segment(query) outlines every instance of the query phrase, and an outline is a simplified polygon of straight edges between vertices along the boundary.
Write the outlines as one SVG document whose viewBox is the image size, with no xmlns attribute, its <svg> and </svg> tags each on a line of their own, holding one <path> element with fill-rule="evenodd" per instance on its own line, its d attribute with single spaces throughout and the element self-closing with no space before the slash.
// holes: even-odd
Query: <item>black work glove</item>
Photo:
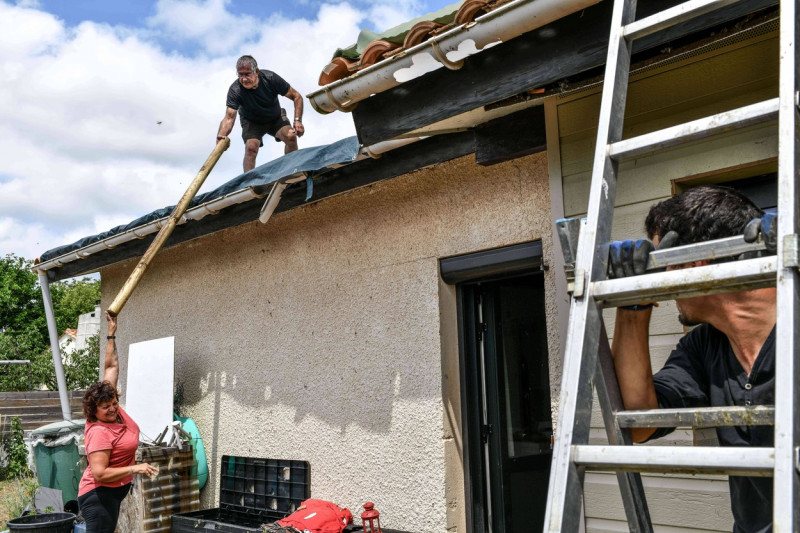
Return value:
<svg viewBox="0 0 800 533">
<path fill-rule="evenodd" d="M 629 239 L 624 241 L 613 241 L 609 246 L 608 277 L 614 279 L 644 274 L 646 273 L 646 267 L 650 252 L 656 250 L 654 245 L 649 239 L 639 239 L 633 240 Z M 669 231 L 659 243 L 658 249 L 665 249 L 671 247 L 676 241 L 679 235 L 674 231 Z"/>
<path fill-rule="evenodd" d="M 647 239 L 638 239 L 634 240 L 629 239 L 622 241 L 613 241 L 609 247 L 609 260 L 608 277 L 614 279 L 644 274 L 646 271 L 646 266 L 650 251 L 654 251 L 655 247 L 651 241 Z"/>
<path fill-rule="evenodd" d="M 609 254 L 608 277 L 611 279 L 639 275 L 646 273 L 646 267 L 650 252 L 656 249 L 653 243 L 647 239 L 638 239 L 634 241 L 629 239 L 624 241 L 613 241 L 609 247 Z M 671 247 L 676 241 L 679 235 L 674 231 L 669 231 L 659 243 L 658 249 L 665 249 Z M 644 303 L 633 305 L 621 306 L 620 309 L 639 311 L 651 308 L 658 303 Z"/>
<path fill-rule="evenodd" d="M 777 214 L 767 213 L 762 217 L 751 220 L 745 227 L 743 233 L 743 237 L 745 241 L 751 243 L 761 239 L 765 245 L 767 250 L 771 254 L 775 254 L 777 250 L 777 231 L 778 219 Z"/>
</svg>

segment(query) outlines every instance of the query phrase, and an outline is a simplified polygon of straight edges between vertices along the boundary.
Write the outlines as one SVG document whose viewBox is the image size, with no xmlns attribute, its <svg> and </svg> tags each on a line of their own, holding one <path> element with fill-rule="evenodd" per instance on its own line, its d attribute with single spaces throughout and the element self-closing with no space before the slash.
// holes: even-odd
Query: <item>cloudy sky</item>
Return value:
<svg viewBox="0 0 800 533">
<path fill-rule="evenodd" d="M 319 74 L 336 48 L 352 44 L 362 26 L 380 32 L 401 22 L 443 7 L 451 0 L 129 0 L 0 0 L 0 253 L 34 259 L 47 250 L 105 230 L 177 201 L 213 148 L 218 125 L 224 114 L 227 88 L 235 78 L 235 59 L 244 53 L 255 55 L 261 67 L 276 71 L 303 95 L 316 88 Z M 326 144 L 355 133 L 349 114 L 318 115 L 306 101 L 302 147 Z M 230 146 L 200 191 L 208 191 L 240 174 L 243 148 L 237 119 Z M 261 164 L 282 155 L 282 145 L 266 141 L 256 164 Z"/>
</svg>

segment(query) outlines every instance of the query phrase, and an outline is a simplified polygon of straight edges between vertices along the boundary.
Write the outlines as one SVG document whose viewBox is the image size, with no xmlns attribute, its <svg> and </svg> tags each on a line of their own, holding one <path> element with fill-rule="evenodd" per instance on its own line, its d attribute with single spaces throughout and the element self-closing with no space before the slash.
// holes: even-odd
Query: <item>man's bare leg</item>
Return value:
<svg viewBox="0 0 800 533">
<path fill-rule="evenodd" d="M 279 139 L 285 143 L 284 154 L 287 154 L 294 151 L 298 149 L 297 138 L 296 131 L 289 126 L 284 126 L 275 134 Z"/>
<path fill-rule="evenodd" d="M 260 139 L 248 139 L 245 143 L 245 151 L 243 163 L 243 171 L 247 172 L 255 167 L 255 163 L 257 155 L 259 150 L 260 144 Z"/>
</svg>

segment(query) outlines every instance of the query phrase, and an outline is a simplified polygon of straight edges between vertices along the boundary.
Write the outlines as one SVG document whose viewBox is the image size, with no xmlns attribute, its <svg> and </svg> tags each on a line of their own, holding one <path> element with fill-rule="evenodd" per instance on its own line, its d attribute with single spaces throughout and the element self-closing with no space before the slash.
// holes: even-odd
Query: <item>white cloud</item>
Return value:
<svg viewBox="0 0 800 533">
<path fill-rule="evenodd" d="M 159 0 L 156 4 L 156 14 L 147 21 L 153 27 L 164 31 L 167 37 L 180 41 L 195 41 L 203 44 L 207 51 L 214 53 L 227 53 L 242 43 L 252 39 L 260 30 L 260 22 L 253 16 L 236 16 L 227 11 L 226 7 L 231 0 Z"/>
<path fill-rule="evenodd" d="M 0 3 L 0 35 L 4 35 L 0 42 L 0 57 L 12 57 L 16 55 L 23 58 L 30 54 L 37 54 L 60 42 L 63 38 L 64 31 L 60 23 L 51 15 L 24 7 L 15 7 Z"/>
<path fill-rule="evenodd" d="M 376 2 L 370 2 L 368 17 L 374 23 L 376 31 L 379 33 L 405 22 L 417 16 L 421 6 L 419 1 L 410 1 Z"/>
<path fill-rule="evenodd" d="M 159 0 L 147 27 L 126 27 L 86 22 L 71 27 L 30 0 L 13 4 L 0 1 L 0 123 L 0 255 L 11 252 L 32 259 L 48 249 L 106 230 L 177 201 L 213 148 L 218 125 L 224 114 L 226 92 L 235 77 L 235 59 L 244 53 L 255 55 L 261 67 L 276 71 L 303 95 L 315 89 L 320 72 L 336 48 L 353 43 L 361 25 L 375 24 L 379 31 L 414 16 L 417 2 L 313 2 L 307 18 L 291 19 L 276 14 L 265 19 L 230 14 L 227 0 Z M 300 141 L 301 147 L 325 144 L 355 134 L 350 114 L 318 115 L 306 101 L 304 120 L 306 134 Z M 208 191 L 240 174 L 244 149 L 237 120 L 230 149 L 222 157 L 200 192 Z M 256 164 L 262 164 L 282 155 L 283 145 L 266 139 Z M 164 43 L 184 42 L 180 50 L 191 50 L 190 57 L 166 48 Z M 289 99 L 280 101 L 292 113 Z"/>
</svg>

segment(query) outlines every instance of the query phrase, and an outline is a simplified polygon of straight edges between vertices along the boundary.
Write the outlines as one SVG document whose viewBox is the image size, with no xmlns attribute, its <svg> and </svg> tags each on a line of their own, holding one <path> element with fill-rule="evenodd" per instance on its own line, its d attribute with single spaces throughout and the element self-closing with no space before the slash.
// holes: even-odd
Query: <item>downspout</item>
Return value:
<svg viewBox="0 0 800 533">
<path fill-rule="evenodd" d="M 427 136 L 415 137 L 396 139 L 378 142 L 370 146 L 362 146 L 359 150 L 359 154 L 352 160 L 355 162 L 370 158 L 377 159 L 384 153 L 418 141 L 427 138 Z M 284 191 L 289 183 L 293 183 L 303 178 L 298 175 L 293 175 L 282 179 L 274 184 L 260 212 L 259 221 L 265 225 L 274 213 Z M 306 173 L 301 173 L 303 177 Z"/>
<path fill-rule="evenodd" d="M 414 70 L 421 69 L 419 75 L 444 66 L 454 70 L 460 68 L 465 57 L 481 51 L 489 46 L 504 42 L 598 3 L 600 0 L 515 0 L 497 8 L 471 22 L 457 27 L 357 72 L 351 76 L 334 82 L 308 94 L 307 98 L 316 111 L 325 114 L 338 110 L 345 112 L 351 111 L 357 103 L 371 96 L 388 90 L 414 78 Z M 408 71 L 400 76 L 404 81 L 398 81 L 399 70 Z"/>
<path fill-rule="evenodd" d="M 71 421 L 71 410 L 58 339 L 58 333 L 57 328 L 49 285 L 49 279 L 46 271 L 39 270 L 38 275 L 42 293 L 51 347 L 53 361 L 62 411 L 62 416 L 65 421 Z"/>
</svg>

